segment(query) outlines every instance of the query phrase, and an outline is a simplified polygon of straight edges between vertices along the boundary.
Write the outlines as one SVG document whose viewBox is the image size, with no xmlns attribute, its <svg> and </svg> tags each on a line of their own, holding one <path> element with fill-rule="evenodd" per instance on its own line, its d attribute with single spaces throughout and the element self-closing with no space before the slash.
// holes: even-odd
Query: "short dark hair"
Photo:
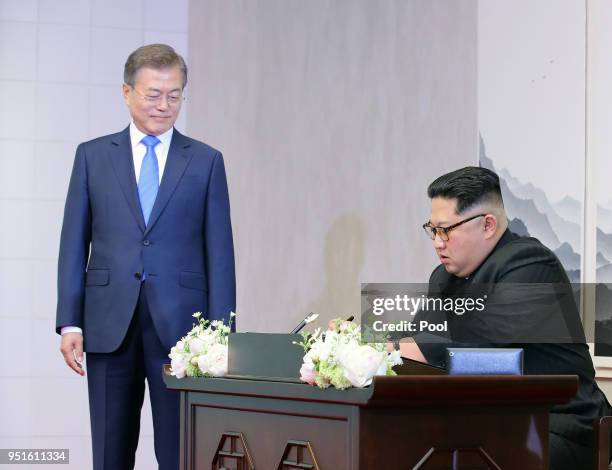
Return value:
<svg viewBox="0 0 612 470">
<path fill-rule="evenodd" d="M 500 185 L 500 181 L 498 175 L 494 172 L 488 169 L 480 167 L 468 166 L 440 176 L 429 185 L 427 190 L 429 198 L 441 197 L 448 199 L 456 199 L 457 203 L 456 210 L 457 214 L 461 214 L 470 208 L 482 202 L 491 202 L 495 204 L 503 206 L 503 202 Z"/>
<path fill-rule="evenodd" d="M 141 47 L 132 52 L 129 56 L 124 67 L 124 83 L 133 88 L 136 73 L 143 67 L 148 67 L 156 70 L 170 68 L 178 65 L 182 75 L 183 81 L 182 89 L 186 87 L 187 81 L 187 67 L 184 60 L 171 46 L 164 44 L 149 44 Z"/>
</svg>

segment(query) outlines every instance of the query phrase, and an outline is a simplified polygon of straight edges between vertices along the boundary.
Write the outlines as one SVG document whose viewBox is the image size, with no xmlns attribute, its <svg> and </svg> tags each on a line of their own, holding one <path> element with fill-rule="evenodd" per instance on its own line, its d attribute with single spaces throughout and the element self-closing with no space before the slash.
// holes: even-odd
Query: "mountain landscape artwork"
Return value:
<svg viewBox="0 0 612 470">
<path fill-rule="evenodd" d="M 493 161 L 487 154 L 485 144 L 481 136 L 479 156 L 481 166 L 497 172 L 500 177 L 500 181 L 504 203 L 508 216 L 510 230 L 520 235 L 535 237 L 546 246 L 555 252 L 565 269 L 571 282 L 580 282 L 581 259 L 581 236 L 582 202 L 576 200 L 568 195 L 557 201 L 550 201 L 545 191 L 528 181 L 520 181 L 506 168 L 497 168 Z M 612 243 L 606 252 L 598 254 L 602 267 L 612 265 L 609 260 L 612 259 Z"/>
<path fill-rule="evenodd" d="M 520 181 L 506 168 L 497 168 L 492 158 L 487 155 L 486 146 L 481 135 L 480 140 L 479 158 L 480 166 L 493 170 L 499 174 L 504 203 L 508 216 L 510 230 L 520 235 L 535 237 L 554 252 L 562 263 L 571 282 L 578 286 L 581 281 L 581 245 L 583 210 L 582 203 L 568 195 L 556 201 L 551 201 L 544 190 L 527 181 Z M 612 356 L 612 201 L 598 204 L 597 213 L 596 239 L 597 243 L 595 297 L 596 295 L 595 346 L 595 354 L 601 356 Z"/>
<path fill-rule="evenodd" d="M 537 238 L 557 255 L 581 299 L 579 303 L 589 343 L 595 343 L 595 356 L 612 356 L 612 186 L 609 181 L 612 174 L 612 134 L 609 130 L 612 114 L 609 104 L 612 99 L 612 61 L 608 52 L 612 43 L 612 30 L 602 27 L 589 30 L 585 2 L 487 0 L 478 2 L 477 69 L 477 129 L 480 140 L 476 143 L 480 165 L 494 170 L 500 176 L 504 200 L 512 232 Z M 604 7 L 612 15 L 612 8 L 596 1 L 600 14 Z M 587 76 L 585 69 L 587 62 L 592 73 Z M 542 34 L 542 24 L 546 24 L 546 34 Z M 591 284 L 580 284 L 587 279 Z"/>
</svg>

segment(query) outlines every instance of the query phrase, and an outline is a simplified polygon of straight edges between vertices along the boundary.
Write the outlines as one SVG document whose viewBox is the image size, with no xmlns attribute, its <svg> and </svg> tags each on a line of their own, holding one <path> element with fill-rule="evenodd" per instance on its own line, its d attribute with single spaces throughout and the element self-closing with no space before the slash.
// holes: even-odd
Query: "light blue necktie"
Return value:
<svg viewBox="0 0 612 470">
<path fill-rule="evenodd" d="M 145 223 L 147 225 L 158 192 L 159 184 L 159 173 L 157 157 L 154 148 L 160 141 L 156 136 L 147 135 L 141 141 L 146 147 L 146 153 L 142 162 L 138 184 L 138 189 L 140 201 Z"/>
</svg>

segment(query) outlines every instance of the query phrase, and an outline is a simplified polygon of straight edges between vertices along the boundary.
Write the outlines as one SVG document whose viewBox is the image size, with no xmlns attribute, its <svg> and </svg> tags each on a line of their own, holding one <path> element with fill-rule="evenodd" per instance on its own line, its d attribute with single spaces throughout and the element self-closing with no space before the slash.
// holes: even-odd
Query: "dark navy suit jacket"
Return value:
<svg viewBox="0 0 612 470">
<path fill-rule="evenodd" d="M 58 277 L 57 332 L 63 326 L 77 326 L 83 328 L 85 351 L 90 352 L 111 352 L 119 347 L 128 329 L 140 291 L 142 272 L 146 277 L 147 296 L 152 318 L 161 341 L 168 349 L 193 326 L 193 312 L 200 311 L 209 319 L 226 319 L 235 308 L 235 275 L 233 245 L 228 192 L 222 153 L 205 144 L 187 137 L 174 130 L 159 191 L 147 227 L 140 206 L 128 127 L 121 132 L 80 144 L 77 150 L 66 202 L 60 247 Z"/>
</svg>

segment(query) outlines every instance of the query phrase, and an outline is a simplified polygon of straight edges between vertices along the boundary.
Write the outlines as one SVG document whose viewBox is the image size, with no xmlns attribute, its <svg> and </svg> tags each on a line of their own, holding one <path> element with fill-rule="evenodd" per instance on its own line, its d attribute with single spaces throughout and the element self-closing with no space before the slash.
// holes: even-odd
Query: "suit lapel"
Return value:
<svg viewBox="0 0 612 470">
<path fill-rule="evenodd" d="M 109 152 L 109 157 L 114 170 L 129 207 L 141 230 L 145 232 L 145 225 L 140 204 L 133 160 L 131 144 L 129 136 L 129 127 L 123 131 L 115 135 L 112 140 L 112 146 Z"/>
<path fill-rule="evenodd" d="M 145 235 L 149 232 L 160 216 L 172 195 L 186 168 L 192 156 L 186 150 L 190 145 L 189 140 L 187 139 L 175 129 L 173 133 L 167 158 L 159 190 L 145 231 Z"/>
</svg>

